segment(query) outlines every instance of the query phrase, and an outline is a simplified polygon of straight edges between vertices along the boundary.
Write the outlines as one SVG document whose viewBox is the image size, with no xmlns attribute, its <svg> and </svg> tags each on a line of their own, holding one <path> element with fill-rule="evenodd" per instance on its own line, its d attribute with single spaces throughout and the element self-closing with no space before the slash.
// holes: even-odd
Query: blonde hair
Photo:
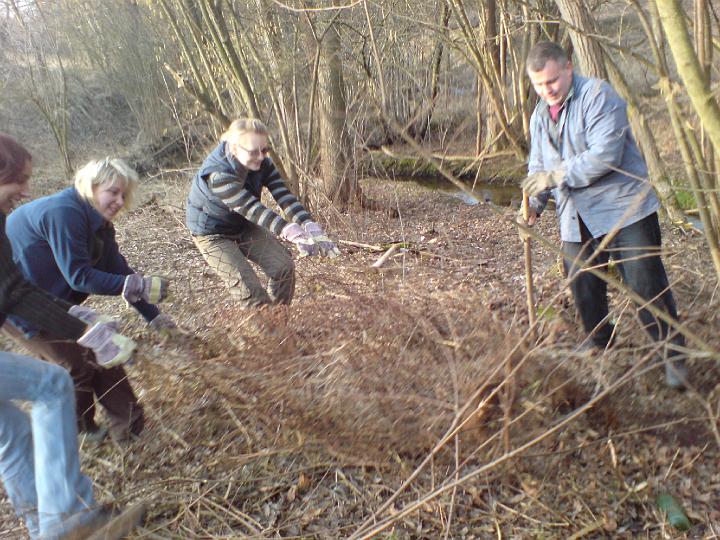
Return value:
<svg viewBox="0 0 720 540">
<path fill-rule="evenodd" d="M 134 200 L 134 191 L 139 180 L 138 174 L 122 159 L 106 157 L 102 160 L 93 160 L 89 162 L 76 172 L 74 179 L 75 190 L 87 201 L 94 202 L 93 187 L 108 183 L 112 185 L 119 184 L 125 188 L 124 198 L 125 202 L 123 210 L 131 208 Z"/>
<path fill-rule="evenodd" d="M 268 128 L 262 121 L 252 118 L 241 118 L 233 121 L 224 133 L 221 135 L 220 140 L 232 143 L 236 143 L 243 137 L 248 134 L 253 133 L 261 135 L 268 136 Z"/>
</svg>

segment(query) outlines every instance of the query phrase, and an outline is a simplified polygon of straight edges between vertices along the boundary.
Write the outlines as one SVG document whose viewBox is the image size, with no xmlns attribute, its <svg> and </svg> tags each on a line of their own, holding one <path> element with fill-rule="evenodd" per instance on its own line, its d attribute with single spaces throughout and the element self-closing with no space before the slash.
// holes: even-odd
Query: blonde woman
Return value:
<svg viewBox="0 0 720 540">
<path fill-rule="evenodd" d="M 187 202 L 186 223 L 200 252 L 211 267 L 226 283 L 233 298 L 249 306 L 277 303 L 289 304 L 294 296 L 295 276 L 293 259 L 287 249 L 278 241 L 279 237 L 294 244 L 302 256 L 322 255 L 332 257 L 339 255 L 339 250 L 293 194 L 289 191 L 269 156 L 268 131 L 263 123 L 255 119 L 236 119 L 222 136 L 219 144 L 204 161 L 194 178 Z M 260 200 L 262 188 L 267 188 L 284 214 L 284 218 L 262 204 Z M 267 288 L 263 287 L 249 260 L 258 265 L 269 279 Z"/>
<path fill-rule="evenodd" d="M 133 507 L 113 520 L 112 508 L 96 505 L 91 480 L 80 471 L 72 379 L 63 368 L 31 357 L 0 351 L 0 477 L 6 493 L 18 516 L 22 518 L 32 539 L 88 538 L 91 534 L 110 540 L 125 537 L 140 521 L 144 512 L 143 505 Z M 13 254 L 5 232 L 6 216 L 18 202 L 29 196 L 29 184 L 32 173 L 32 158 L 28 151 L 8 135 L 0 133 L 0 325 L 9 315 L 20 315 L 58 339 L 72 341 L 93 348 L 101 365 L 113 365 L 125 361 L 134 346 L 132 341 L 118 335 L 110 322 L 97 322 L 98 315 L 85 309 L 83 315 L 87 320 L 74 318 L 74 306 L 50 295 L 23 279 L 13 260 Z M 18 400 L 30 404 L 30 415 L 17 406 Z"/>
<path fill-rule="evenodd" d="M 173 321 L 153 304 L 164 298 L 166 281 L 158 277 L 145 277 L 131 268 L 119 250 L 112 221 L 131 205 L 138 175 L 122 160 L 108 158 L 88 163 L 76 173 L 74 186 L 49 196 L 40 198 L 17 208 L 7 219 L 7 232 L 17 264 L 27 280 L 56 296 L 73 304 L 79 305 L 91 294 L 120 295 L 139 312 L 153 329 L 164 329 L 174 327 Z M 115 441 L 124 442 L 143 431 L 144 415 L 122 366 L 106 370 L 98 369 L 94 354 L 73 342 L 55 339 L 20 317 L 10 317 L 2 330 L 39 357 L 66 366 L 74 380 L 79 431 L 100 440 L 107 430 L 97 425 L 94 419 L 94 400 L 98 400 L 106 410 L 110 419 L 109 432 Z"/>
</svg>

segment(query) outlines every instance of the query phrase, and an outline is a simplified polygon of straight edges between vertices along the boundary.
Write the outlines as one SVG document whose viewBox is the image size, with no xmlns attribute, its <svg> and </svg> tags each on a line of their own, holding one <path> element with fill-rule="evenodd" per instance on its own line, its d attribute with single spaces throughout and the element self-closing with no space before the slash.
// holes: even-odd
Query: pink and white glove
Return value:
<svg viewBox="0 0 720 540">
<path fill-rule="evenodd" d="M 309 234 L 318 246 L 321 255 L 331 258 L 334 258 L 340 255 L 340 252 L 336 245 L 326 234 L 320 225 L 311 221 L 305 223 L 304 226 L 305 231 Z"/>
<path fill-rule="evenodd" d="M 89 307 L 81 305 L 72 305 L 68 311 L 69 314 L 77 318 L 91 326 L 99 322 L 101 323 L 105 323 L 118 333 L 120 330 L 120 325 L 118 321 L 107 315 L 99 314 Z"/>
<path fill-rule="evenodd" d="M 122 293 L 122 296 L 128 304 L 132 304 L 142 299 L 149 303 L 154 304 L 158 303 L 167 297 L 168 280 L 157 276 L 144 277 L 141 273 L 137 273 L 126 276 Z"/>
<path fill-rule="evenodd" d="M 310 256 L 314 256 L 319 254 L 319 248 L 311 236 L 299 225 L 295 223 L 290 223 L 284 227 L 280 235 L 284 239 L 293 243 L 297 248 L 301 257 Z"/>
<path fill-rule="evenodd" d="M 104 368 L 109 368 L 123 364 L 131 358 L 132 354 L 136 347 L 136 343 L 131 339 L 121 335 L 116 332 L 109 323 L 103 322 L 95 324 L 82 336 L 76 341 L 79 345 L 91 349 L 95 354 L 97 363 Z"/>
</svg>

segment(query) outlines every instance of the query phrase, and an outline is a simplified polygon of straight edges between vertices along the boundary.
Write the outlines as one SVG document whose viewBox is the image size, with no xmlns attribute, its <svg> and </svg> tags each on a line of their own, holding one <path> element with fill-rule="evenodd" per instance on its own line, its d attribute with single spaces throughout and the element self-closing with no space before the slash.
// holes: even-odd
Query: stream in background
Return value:
<svg viewBox="0 0 720 540">
<path fill-rule="evenodd" d="M 466 185 L 477 193 L 478 198 L 486 202 L 491 202 L 498 206 L 511 206 L 519 209 L 522 197 L 521 189 L 518 185 L 510 183 L 477 181 L 474 185 L 468 182 Z M 470 205 L 479 204 L 473 198 L 448 181 L 442 178 L 430 177 L 426 178 L 406 178 L 400 179 L 413 182 L 427 189 L 444 193 L 457 198 Z M 697 216 L 685 214 L 685 219 L 695 228 L 700 231 L 704 230 L 702 222 Z M 548 209 L 554 210 L 554 202 L 551 198 Z"/>
<path fill-rule="evenodd" d="M 473 189 L 479 199 L 486 202 L 491 202 L 498 206 L 508 206 L 519 207 L 522 197 L 521 189 L 518 185 L 496 181 L 497 182 L 485 182 L 479 181 L 474 183 L 469 182 L 466 184 L 468 188 Z M 441 178 L 406 178 L 410 181 L 429 190 L 441 192 L 457 198 L 470 205 L 478 204 L 477 201 L 448 181 Z"/>
</svg>

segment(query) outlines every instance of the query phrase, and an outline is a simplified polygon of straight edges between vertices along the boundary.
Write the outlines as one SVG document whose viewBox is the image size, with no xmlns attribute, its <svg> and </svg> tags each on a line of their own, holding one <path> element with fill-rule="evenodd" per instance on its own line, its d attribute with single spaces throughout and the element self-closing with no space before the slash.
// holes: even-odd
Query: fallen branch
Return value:
<svg viewBox="0 0 720 540">
<path fill-rule="evenodd" d="M 372 264 L 372 268 L 378 269 L 382 267 L 389 259 L 391 257 L 398 251 L 400 244 L 393 244 L 376 262 Z"/>
</svg>

